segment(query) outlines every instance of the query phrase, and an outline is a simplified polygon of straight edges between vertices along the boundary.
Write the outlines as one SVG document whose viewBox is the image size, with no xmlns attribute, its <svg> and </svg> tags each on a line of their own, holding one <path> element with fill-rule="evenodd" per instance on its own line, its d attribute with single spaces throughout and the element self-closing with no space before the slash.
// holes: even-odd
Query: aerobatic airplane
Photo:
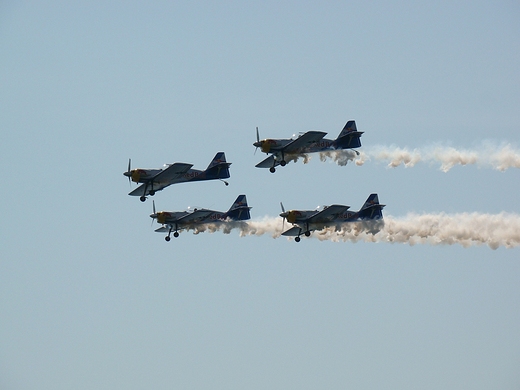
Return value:
<svg viewBox="0 0 520 390">
<path fill-rule="evenodd" d="M 371 194 L 359 211 L 348 211 L 349 206 L 341 205 L 337 205 L 325 206 L 321 209 L 313 210 L 294 210 L 286 211 L 281 202 L 282 213 L 279 215 L 283 218 L 283 222 L 287 221 L 294 226 L 281 234 L 284 236 L 295 236 L 295 241 L 299 243 L 301 234 L 309 237 L 312 231 L 335 226 L 338 231 L 342 224 L 353 222 L 367 221 L 372 222 L 380 222 L 370 227 L 373 234 L 379 231 L 383 217 L 382 210 L 386 205 L 379 204 L 378 194 Z"/>
<path fill-rule="evenodd" d="M 149 216 L 164 226 L 155 230 L 155 232 L 164 232 L 168 233 L 164 240 L 170 241 L 170 236 L 173 231 L 174 238 L 179 236 L 178 230 L 194 228 L 198 225 L 209 224 L 228 223 L 234 221 L 242 221 L 250 219 L 250 211 L 251 207 L 248 206 L 246 196 L 240 194 L 227 212 L 223 212 L 206 209 L 194 209 L 190 211 L 172 212 L 164 211 L 156 212 L 155 207 L 155 203 L 153 203 L 153 213 Z"/>
<path fill-rule="evenodd" d="M 347 122 L 345 126 L 339 135 L 335 140 L 323 138 L 327 133 L 319 131 L 309 131 L 304 133 L 293 139 L 268 139 L 260 140 L 258 128 L 256 128 L 257 141 L 253 144 L 257 149 L 260 148 L 262 152 L 271 155 L 256 165 L 257 168 L 269 168 L 271 173 L 275 173 L 275 167 L 279 165 L 284 166 L 290 161 L 305 154 L 342 149 L 353 149 L 361 146 L 360 138 L 363 132 L 358 132 L 355 121 L 352 120 Z M 360 152 L 354 151 L 358 154 Z"/>
<path fill-rule="evenodd" d="M 227 163 L 224 152 L 218 152 L 205 171 L 190 169 L 194 164 L 183 163 L 165 164 L 164 169 L 131 169 L 131 161 L 129 160 L 127 171 L 123 173 L 131 182 L 144 183 L 129 193 L 132 196 L 140 196 L 140 200 L 144 203 L 147 195 L 153 196 L 157 192 L 173 184 L 185 182 L 212 180 L 222 180 L 227 187 L 227 182 L 222 179 L 230 178 L 229 167 L 232 163 Z"/>
</svg>

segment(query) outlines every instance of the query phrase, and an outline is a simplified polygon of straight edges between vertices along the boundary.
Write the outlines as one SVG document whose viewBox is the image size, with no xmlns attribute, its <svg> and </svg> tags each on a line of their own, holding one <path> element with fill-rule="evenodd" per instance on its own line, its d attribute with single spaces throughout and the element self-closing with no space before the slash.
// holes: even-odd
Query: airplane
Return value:
<svg viewBox="0 0 520 390">
<path fill-rule="evenodd" d="M 224 152 L 218 152 L 208 166 L 204 171 L 192 169 L 193 164 L 183 163 L 165 164 L 164 169 L 131 169 L 131 160 L 129 160 L 127 172 L 122 173 L 131 181 L 138 183 L 144 183 L 129 193 L 132 196 L 140 196 L 140 200 L 144 203 L 147 195 L 153 196 L 156 192 L 176 183 L 188 182 L 220 179 L 227 187 L 228 183 L 222 179 L 230 178 L 229 167 L 232 163 L 227 163 Z"/>
<path fill-rule="evenodd" d="M 256 165 L 257 168 L 269 168 L 270 172 L 274 173 L 278 165 L 285 166 L 289 161 L 294 160 L 298 157 L 308 153 L 313 153 L 341 149 L 353 149 L 361 146 L 360 136 L 365 132 L 358 132 L 355 121 L 350 119 L 335 140 L 324 138 L 327 133 L 319 131 L 309 131 L 304 133 L 293 139 L 266 139 L 260 140 L 258 126 L 256 129 L 257 141 L 252 145 L 254 146 L 270 156 L 265 159 Z M 360 153 L 354 150 L 358 155 Z"/>
<path fill-rule="evenodd" d="M 378 194 L 371 194 L 367 199 L 362 207 L 359 211 L 347 211 L 351 206 L 339 205 L 324 206 L 322 209 L 310 210 L 292 210 L 286 211 L 281 202 L 282 213 L 279 215 L 283 218 L 283 222 L 287 221 L 294 226 L 281 234 L 284 236 L 295 236 L 295 241 L 299 243 L 302 233 L 308 238 L 313 230 L 320 230 L 327 227 L 336 226 L 338 230 L 341 224 L 352 222 L 368 221 L 375 222 L 382 222 L 383 217 L 382 210 L 385 206 L 379 203 Z M 375 223 L 371 232 L 374 234 L 379 230 Z"/>
<path fill-rule="evenodd" d="M 250 208 L 247 203 L 246 195 L 239 195 L 227 212 L 223 212 L 206 209 L 194 209 L 189 211 L 173 212 L 164 211 L 156 212 L 155 205 L 153 201 L 153 213 L 149 216 L 164 226 L 155 230 L 155 232 L 167 232 L 166 241 L 170 241 L 170 236 L 172 232 L 176 239 L 179 235 L 179 230 L 193 228 L 199 225 L 213 223 L 226 223 L 234 221 L 242 221 L 250 219 Z"/>
</svg>

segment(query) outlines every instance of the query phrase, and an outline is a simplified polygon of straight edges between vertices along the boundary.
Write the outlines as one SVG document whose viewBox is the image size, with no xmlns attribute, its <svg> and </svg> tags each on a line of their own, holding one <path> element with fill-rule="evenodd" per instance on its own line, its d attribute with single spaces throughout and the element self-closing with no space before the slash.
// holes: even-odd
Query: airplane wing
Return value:
<svg viewBox="0 0 520 390">
<path fill-rule="evenodd" d="M 298 236 L 302 233 L 302 229 L 300 227 L 296 226 L 293 227 L 286 231 L 281 234 L 283 236 Z"/>
<path fill-rule="evenodd" d="M 297 153 L 301 148 L 305 148 L 321 140 L 327 133 L 318 131 L 308 131 L 296 139 L 286 145 L 283 149 L 285 153 Z"/>
<path fill-rule="evenodd" d="M 141 185 L 129 193 L 128 195 L 135 196 L 145 196 L 149 194 L 149 188 L 147 188 L 146 194 L 144 191 L 145 187 L 144 183 L 143 185 Z M 154 186 L 154 191 L 155 189 L 155 184 Z"/>
<path fill-rule="evenodd" d="M 162 190 L 164 188 L 174 183 L 178 179 L 188 172 L 193 165 L 194 164 L 180 163 L 174 163 L 169 166 L 163 170 L 153 177 L 153 189 L 156 191 Z M 129 195 L 134 196 L 144 196 L 148 195 L 151 189 L 150 185 L 143 184 L 138 187 L 129 193 Z M 146 194 L 144 191 L 146 187 Z"/>
<path fill-rule="evenodd" d="M 260 168 L 268 168 L 275 167 L 279 165 L 279 160 L 276 160 L 274 156 L 275 155 L 271 155 L 256 165 L 255 167 Z"/>
<path fill-rule="evenodd" d="M 173 226 L 177 225 L 179 229 L 181 229 L 189 225 L 199 223 L 203 223 L 204 219 L 205 219 L 210 215 L 216 211 L 204 209 L 200 209 L 186 215 L 177 219 L 176 221 L 172 221 L 168 222 L 164 225 L 154 231 L 157 232 L 169 232 L 170 230 L 169 226 Z"/>
<path fill-rule="evenodd" d="M 344 212 L 350 208 L 350 206 L 340 205 L 332 205 L 311 216 L 306 222 L 311 223 L 327 222 L 334 219 L 338 215 Z"/>
<path fill-rule="evenodd" d="M 169 228 L 165 226 L 161 226 L 160 228 L 155 229 L 155 232 L 166 233 L 168 233 L 170 229 Z"/>
<path fill-rule="evenodd" d="M 177 179 L 181 177 L 189 171 L 193 164 L 181 163 L 174 163 L 169 166 L 156 175 L 153 179 L 154 183 L 161 183 L 165 182 L 171 184 Z"/>
<path fill-rule="evenodd" d="M 199 209 L 182 217 L 177 220 L 178 225 L 187 225 L 195 223 L 199 223 L 203 221 L 205 218 L 214 213 L 214 211 L 205 209 Z"/>
</svg>

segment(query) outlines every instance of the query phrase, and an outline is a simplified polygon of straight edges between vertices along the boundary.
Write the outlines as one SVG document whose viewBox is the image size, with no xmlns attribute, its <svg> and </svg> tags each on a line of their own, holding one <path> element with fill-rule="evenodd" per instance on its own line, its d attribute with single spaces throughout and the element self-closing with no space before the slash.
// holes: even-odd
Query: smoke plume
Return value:
<svg viewBox="0 0 520 390">
<path fill-rule="evenodd" d="M 403 165 L 406 167 L 413 167 L 419 162 L 423 162 L 433 164 L 440 164 L 439 168 L 444 172 L 448 171 L 456 165 L 476 165 L 482 167 L 490 167 L 500 171 L 504 171 L 510 168 L 520 168 L 520 150 L 508 144 L 503 144 L 498 146 L 487 143 L 476 149 L 471 150 L 467 149 L 457 149 L 452 147 L 439 145 L 422 148 L 411 149 L 394 146 L 377 146 L 366 148 L 358 154 L 352 150 L 343 150 L 320 152 L 320 161 L 332 160 L 341 166 L 347 165 L 350 161 L 358 165 L 362 165 L 369 161 L 385 162 L 389 168 L 393 168 Z"/>
<path fill-rule="evenodd" d="M 520 245 L 520 215 L 507 213 L 493 214 L 467 213 L 453 214 L 409 214 L 404 217 L 386 217 L 375 224 L 370 222 L 352 222 L 314 231 L 309 239 L 316 238 L 321 241 L 348 242 L 399 243 L 414 245 L 418 244 L 439 245 L 451 245 L 458 244 L 464 247 L 479 245 L 486 245 L 493 249 L 501 247 L 512 248 Z M 266 217 L 261 220 L 204 224 L 193 229 L 195 234 L 206 231 L 212 232 L 221 231 L 227 235 L 234 229 L 239 231 L 240 236 L 262 235 L 267 234 L 275 238 L 280 238 L 282 231 L 282 222 L 281 218 Z M 308 238 L 302 236 L 302 241 Z M 285 229 L 291 227 L 286 224 Z"/>
</svg>

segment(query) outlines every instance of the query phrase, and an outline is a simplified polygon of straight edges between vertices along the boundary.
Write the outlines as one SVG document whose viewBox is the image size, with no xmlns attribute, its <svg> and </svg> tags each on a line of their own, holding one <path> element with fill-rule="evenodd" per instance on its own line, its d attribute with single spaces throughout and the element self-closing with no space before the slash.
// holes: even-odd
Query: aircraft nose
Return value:
<svg viewBox="0 0 520 390">
<path fill-rule="evenodd" d="M 152 213 L 154 214 L 150 214 L 150 217 L 154 219 L 158 218 L 157 217 L 157 213 Z"/>
<path fill-rule="evenodd" d="M 131 172 L 127 171 L 128 172 L 123 172 L 123 175 L 129 177 L 131 176 Z"/>
<path fill-rule="evenodd" d="M 254 141 L 253 146 L 257 147 L 261 147 L 262 143 L 259 141 L 256 142 L 255 143 Z"/>
<path fill-rule="evenodd" d="M 281 216 L 283 218 L 287 218 L 287 217 L 289 214 L 289 212 L 283 212 L 278 215 Z"/>
</svg>

